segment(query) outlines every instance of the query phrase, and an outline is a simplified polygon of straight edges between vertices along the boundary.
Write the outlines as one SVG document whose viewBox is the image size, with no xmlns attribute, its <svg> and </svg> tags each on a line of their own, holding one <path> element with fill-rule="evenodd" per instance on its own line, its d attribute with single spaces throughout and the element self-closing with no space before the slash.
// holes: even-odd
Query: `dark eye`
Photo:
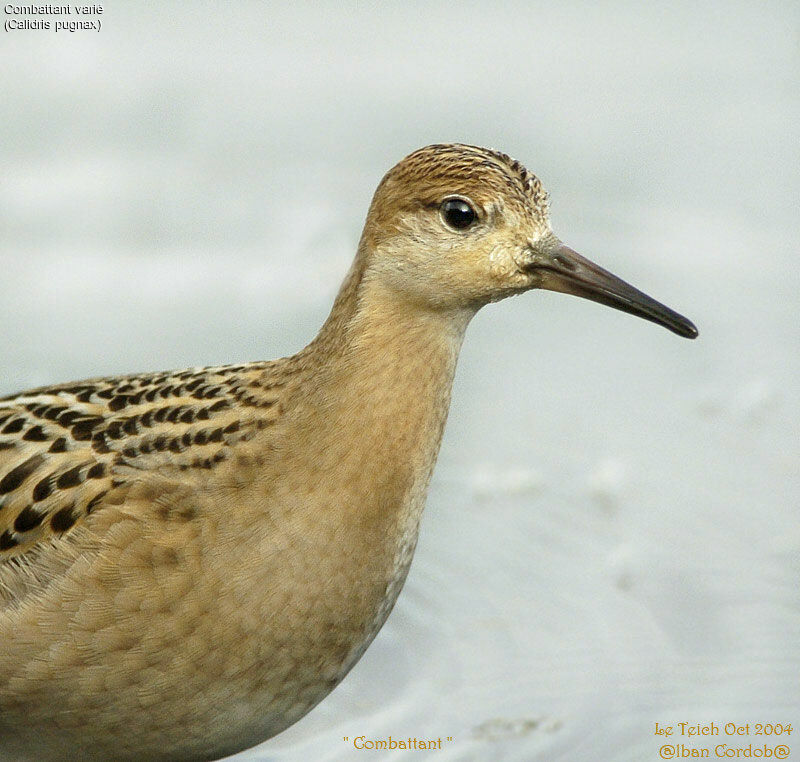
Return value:
<svg viewBox="0 0 800 762">
<path fill-rule="evenodd" d="M 461 230 L 465 229 L 472 225 L 477 219 L 477 214 L 471 205 L 462 199 L 452 198 L 444 201 L 440 208 L 442 217 L 445 223 L 450 227 L 454 229 Z"/>
</svg>

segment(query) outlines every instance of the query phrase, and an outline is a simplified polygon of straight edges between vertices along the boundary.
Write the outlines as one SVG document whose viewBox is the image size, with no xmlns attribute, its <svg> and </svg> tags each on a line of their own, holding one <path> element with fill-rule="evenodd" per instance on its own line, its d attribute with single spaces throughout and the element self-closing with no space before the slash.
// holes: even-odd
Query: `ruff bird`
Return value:
<svg viewBox="0 0 800 762">
<path fill-rule="evenodd" d="M 0 400 L 0 758 L 11 760 L 210 760 L 245 749 L 275 735 L 302 717 L 339 683 L 364 652 L 389 615 L 406 578 L 417 540 L 419 521 L 446 420 L 457 359 L 467 325 L 482 305 L 536 288 L 575 294 L 653 321 L 688 339 L 698 335 L 694 324 L 563 245 L 550 228 L 547 196 L 538 178 L 503 153 L 467 145 L 431 145 L 409 155 L 386 174 L 374 195 L 354 262 L 317 337 L 298 354 L 280 360 L 102 378 L 32 389 Z"/>
</svg>

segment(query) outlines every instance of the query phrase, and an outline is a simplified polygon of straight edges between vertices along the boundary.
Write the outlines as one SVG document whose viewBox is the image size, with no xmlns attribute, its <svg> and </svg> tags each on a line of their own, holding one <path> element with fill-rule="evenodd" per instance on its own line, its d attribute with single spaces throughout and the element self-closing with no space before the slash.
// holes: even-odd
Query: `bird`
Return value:
<svg viewBox="0 0 800 762">
<path fill-rule="evenodd" d="M 687 339 L 699 335 L 693 323 L 570 249 L 551 230 L 548 196 L 537 176 L 499 150 L 445 142 L 415 150 L 386 173 L 374 194 L 352 265 L 317 336 L 297 354 L 278 360 L 91 379 L 32 389 L 0 399 L 0 760 L 213 760 L 256 745 L 292 725 L 331 692 L 359 659 L 389 616 L 410 569 L 427 490 L 443 435 L 460 347 L 470 320 L 483 305 L 538 288 L 584 297 L 652 321 Z"/>
</svg>

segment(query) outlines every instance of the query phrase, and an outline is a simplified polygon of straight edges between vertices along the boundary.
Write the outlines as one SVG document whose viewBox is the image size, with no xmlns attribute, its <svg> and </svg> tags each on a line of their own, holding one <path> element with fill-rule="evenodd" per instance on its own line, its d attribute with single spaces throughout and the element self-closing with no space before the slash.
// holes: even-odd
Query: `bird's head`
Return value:
<svg viewBox="0 0 800 762">
<path fill-rule="evenodd" d="M 548 211 L 548 198 L 538 178 L 503 153 L 463 144 L 430 145 L 409 155 L 388 172 L 374 194 L 360 248 L 365 278 L 378 280 L 381 285 L 424 307 L 436 310 L 474 310 L 487 303 L 537 287 L 581 296 L 656 322 L 684 337 L 695 338 L 698 331 L 691 322 L 568 248 L 552 233 Z"/>
</svg>

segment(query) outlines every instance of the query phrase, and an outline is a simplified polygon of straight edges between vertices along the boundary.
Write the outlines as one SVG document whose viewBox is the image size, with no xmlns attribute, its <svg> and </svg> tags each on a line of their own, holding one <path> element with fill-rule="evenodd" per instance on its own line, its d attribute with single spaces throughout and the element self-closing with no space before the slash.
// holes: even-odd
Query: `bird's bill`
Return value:
<svg viewBox="0 0 800 762">
<path fill-rule="evenodd" d="M 567 246 L 561 243 L 545 252 L 537 251 L 525 269 L 538 275 L 537 287 L 578 296 L 624 311 L 661 325 L 683 337 L 693 339 L 698 336 L 698 330 L 691 321 L 645 294 L 614 275 L 585 258 Z"/>
</svg>

